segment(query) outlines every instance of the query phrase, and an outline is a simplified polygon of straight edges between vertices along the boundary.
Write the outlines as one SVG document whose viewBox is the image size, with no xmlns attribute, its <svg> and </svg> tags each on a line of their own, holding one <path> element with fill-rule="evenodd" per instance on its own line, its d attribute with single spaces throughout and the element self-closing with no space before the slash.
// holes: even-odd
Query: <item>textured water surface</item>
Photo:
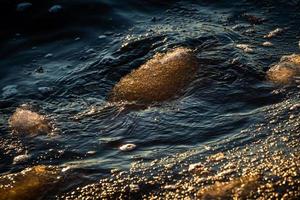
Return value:
<svg viewBox="0 0 300 200">
<path fill-rule="evenodd" d="M 0 194 L 9 183 L 9 174 L 18 173 L 28 167 L 30 180 L 39 185 L 35 189 L 18 182 L 13 187 L 20 196 L 15 197 L 51 199 L 56 198 L 79 198 L 83 196 L 92 198 L 179 198 L 180 196 L 194 198 L 257 198 L 261 196 L 267 199 L 277 194 L 280 198 L 289 191 L 293 191 L 286 199 L 299 197 L 299 105 L 299 89 L 297 85 L 287 86 L 276 85 L 266 80 L 265 75 L 271 64 L 279 61 L 282 56 L 299 52 L 299 3 L 295 1 L 287 2 L 225 1 L 146 1 L 64 1 L 30 1 L 32 5 L 18 5 L 19 1 L 4 1 L 1 8 L 5 10 L 0 14 L 3 25 L 0 35 L 0 158 Z M 108 101 L 111 90 L 120 79 L 149 60 L 157 53 L 163 53 L 177 47 L 191 48 L 198 59 L 197 71 L 192 82 L 170 100 L 141 105 L 114 104 Z M 8 122 L 15 109 L 24 106 L 44 116 L 51 122 L 52 132 L 47 134 L 13 134 Z M 119 146 L 130 143 L 137 145 L 133 151 L 120 151 Z M 38 196 L 23 196 L 22 187 L 36 192 Z M 218 181 L 226 185 L 227 190 L 219 191 Z M 196 166 L 199 173 L 189 166 L 194 163 L 202 163 Z M 266 190 L 272 182 L 274 190 Z M 9 22 L 4 20 L 4 14 L 10 18 Z M 243 184 L 249 187 L 238 190 Z M 276 167 L 279 173 L 272 174 Z M 289 165 L 298 167 L 287 169 Z"/>
</svg>

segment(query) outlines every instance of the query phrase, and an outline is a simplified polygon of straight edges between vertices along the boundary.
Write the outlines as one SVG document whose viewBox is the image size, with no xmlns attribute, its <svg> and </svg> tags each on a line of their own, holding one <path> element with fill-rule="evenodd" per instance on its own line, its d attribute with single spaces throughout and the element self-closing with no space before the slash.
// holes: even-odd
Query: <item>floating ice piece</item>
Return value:
<svg viewBox="0 0 300 200">
<path fill-rule="evenodd" d="M 54 5 L 50 8 L 49 9 L 48 11 L 51 13 L 57 13 L 61 11 L 62 10 L 62 6 L 60 5 Z"/>
<path fill-rule="evenodd" d="M 23 11 L 24 11 L 32 6 L 32 3 L 28 2 L 24 2 L 17 4 L 16 9 L 16 10 L 20 12 Z"/>
<path fill-rule="evenodd" d="M 254 51 L 252 47 L 250 45 L 246 44 L 237 44 L 236 47 L 242 50 L 246 53 L 253 53 Z"/>
<path fill-rule="evenodd" d="M 136 145 L 131 143 L 129 144 L 125 144 L 119 147 L 120 150 L 123 151 L 131 151 L 135 149 L 136 147 Z"/>
<path fill-rule="evenodd" d="M 9 98 L 16 95 L 17 93 L 18 95 L 17 85 L 7 85 L 9 86 L 4 86 L 6 87 L 2 88 L 3 93 L 2 91 L 2 97 L 6 99 L 7 98 Z"/>
<path fill-rule="evenodd" d="M 39 114 L 35 112 L 25 109 L 21 108 L 17 108 L 14 114 L 10 117 L 9 122 L 9 124 L 14 133 L 20 133 L 34 134 L 45 133 L 49 133 L 51 130 L 51 128 L 48 121 L 45 116 Z"/>
<path fill-rule="evenodd" d="M 280 34 L 284 31 L 282 28 L 276 28 L 275 30 L 271 31 L 266 35 L 265 34 L 264 38 L 271 38 L 276 36 Z"/>
</svg>

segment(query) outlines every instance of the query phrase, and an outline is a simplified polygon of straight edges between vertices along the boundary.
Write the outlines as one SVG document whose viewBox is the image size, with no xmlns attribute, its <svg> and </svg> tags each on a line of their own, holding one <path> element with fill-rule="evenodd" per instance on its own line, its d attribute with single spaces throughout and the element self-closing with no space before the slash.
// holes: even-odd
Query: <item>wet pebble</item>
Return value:
<svg viewBox="0 0 300 200">
<path fill-rule="evenodd" d="M 89 151 L 85 154 L 90 155 L 95 155 L 96 153 L 96 151 Z"/>
<path fill-rule="evenodd" d="M 2 96 L 4 99 L 9 98 L 18 94 L 17 85 L 7 85 L 9 86 L 4 86 L 6 87 L 2 88 Z"/>
<path fill-rule="evenodd" d="M 29 156 L 26 152 L 25 154 L 16 156 L 15 158 L 14 156 L 13 163 L 13 164 L 17 164 L 22 163 L 28 160 L 29 158 Z"/>
<path fill-rule="evenodd" d="M 99 38 L 97 39 L 104 39 L 108 36 L 103 35 L 101 35 L 97 37 Z"/>
<path fill-rule="evenodd" d="M 246 53 L 253 53 L 254 51 L 252 47 L 250 45 L 246 44 L 237 44 L 236 47 L 242 50 Z"/>
<path fill-rule="evenodd" d="M 265 34 L 264 38 L 271 38 L 276 36 L 280 34 L 284 31 L 282 28 L 276 28 L 275 30 L 271 31 L 266 35 Z"/>
<path fill-rule="evenodd" d="M 122 151 L 131 151 L 135 149 L 136 147 L 136 145 L 134 144 L 125 144 L 123 145 L 118 148 Z"/>
<path fill-rule="evenodd" d="M 262 45 L 262 46 L 269 47 L 273 46 L 273 43 L 266 41 L 267 42 L 263 42 Z"/>
</svg>

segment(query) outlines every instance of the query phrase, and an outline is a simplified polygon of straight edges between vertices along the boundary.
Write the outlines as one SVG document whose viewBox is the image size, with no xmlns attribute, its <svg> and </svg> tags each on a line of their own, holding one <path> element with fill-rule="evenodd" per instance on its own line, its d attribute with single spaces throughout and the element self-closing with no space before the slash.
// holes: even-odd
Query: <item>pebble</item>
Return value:
<svg viewBox="0 0 300 200">
<path fill-rule="evenodd" d="M 2 97 L 5 98 L 9 98 L 16 95 L 17 93 L 18 95 L 17 85 L 7 85 L 9 86 L 4 86 L 6 87 L 2 88 L 3 93 L 2 91 Z"/>
<path fill-rule="evenodd" d="M 97 39 L 104 39 L 108 36 L 103 35 L 101 35 L 97 37 L 99 38 Z"/>
<path fill-rule="evenodd" d="M 281 28 L 276 28 L 275 30 L 271 31 L 266 35 L 265 34 L 264 38 L 271 38 L 276 36 L 283 32 L 283 29 Z"/>
<path fill-rule="evenodd" d="M 262 46 L 269 47 L 273 46 L 273 43 L 266 41 L 267 42 L 263 42 L 262 45 Z"/>
<path fill-rule="evenodd" d="M 249 45 L 245 44 L 237 44 L 236 47 L 242 50 L 246 53 L 253 53 L 254 52 L 253 48 Z"/>
<path fill-rule="evenodd" d="M 52 5 L 54 6 L 50 7 L 48 11 L 51 13 L 57 13 L 61 11 L 62 10 L 62 6 L 60 5 Z"/>
<path fill-rule="evenodd" d="M 89 151 L 85 154 L 92 155 L 96 154 L 96 151 Z"/>
<path fill-rule="evenodd" d="M 118 148 L 122 151 L 131 151 L 135 149 L 136 147 L 136 145 L 134 144 L 125 144 L 123 145 Z"/>
<path fill-rule="evenodd" d="M 14 156 L 13 163 L 14 164 L 18 164 L 24 162 L 29 159 L 29 156 L 26 152 L 25 154 L 16 156 L 15 158 Z"/>
<path fill-rule="evenodd" d="M 20 12 L 24 11 L 28 9 L 32 6 L 32 3 L 28 2 L 24 2 L 17 4 L 16 9 L 16 10 Z"/>
</svg>

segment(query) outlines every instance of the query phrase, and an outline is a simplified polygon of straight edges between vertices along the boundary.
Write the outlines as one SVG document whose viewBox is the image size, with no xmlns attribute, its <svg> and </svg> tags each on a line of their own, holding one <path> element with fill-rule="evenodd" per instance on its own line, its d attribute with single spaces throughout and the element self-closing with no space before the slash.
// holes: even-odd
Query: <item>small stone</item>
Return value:
<svg viewBox="0 0 300 200">
<path fill-rule="evenodd" d="M 284 31 L 282 28 L 276 28 L 275 30 L 271 31 L 266 35 L 265 34 L 264 38 L 271 38 L 276 36 L 280 34 Z"/>
<path fill-rule="evenodd" d="M 262 45 L 262 46 L 269 47 L 273 46 L 273 43 L 266 41 L 267 42 L 263 42 Z"/>
<path fill-rule="evenodd" d="M 96 154 L 96 151 L 89 151 L 85 154 L 89 155 L 93 155 Z"/>
<path fill-rule="evenodd" d="M 97 39 L 104 39 L 108 36 L 103 35 L 101 35 L 97 37 L 99 38 Z"/>
<path fill-rule="evenodd" d="M 55 5 L 51 7 L 51 9 L 50 7 L 48 11 L 51 13 L 57 13 L 61 11 L 62 10 L 62 6 L 60 5 Z"/>
<path fill-rule="evenodd" d="M 249 45 L 245 44 L 237 44 L 236 47 L 242 50 L 246 53 L 253 53 L 254 52 L 253 48 Z"/>
<path fill-rule="evenodd" d="M 118 148 L 122 151 L 131 151 L 135 149 L 136 147 L 136 145 L 134 144 L 125 144 L 123 145 Z"/>
<path fill-rule="evenodd" d="M 32 3 L 28 2 L 24 2 L 17 4 L 16 9 L 16 10 L 20 12 L 24 11 L 28 9 L 32 6 Z"/>
<path fill-rule="evenodd" d="M 13 163 L 13 164 L 17 164 L 22 163 L 29 159 L 29 156 L 26 152 L 25 154 L 16 156 L 15 158 L 14 156 Z"/>
</svg>

